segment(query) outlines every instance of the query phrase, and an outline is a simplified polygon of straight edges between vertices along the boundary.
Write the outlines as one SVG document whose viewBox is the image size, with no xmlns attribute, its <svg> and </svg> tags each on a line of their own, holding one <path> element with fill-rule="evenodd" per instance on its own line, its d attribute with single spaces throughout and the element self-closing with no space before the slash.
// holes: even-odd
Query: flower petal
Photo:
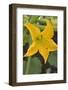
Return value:
<svg viewBox="0 0 68 90">
<path fill-rule="evenodd" d="M 33 42 L 31 46 L 30 44 L 29 50 L 28 48 L 26 55 L 25 53 L 24 57 L 31 56 L 36 53 L 37 53 L 38 50 L 35 42 Z"/>
<path fill-rule="evenodd" d="M 46 37 L 47 38 L 52 38 L 54 36 L 54 32 L 53 25 L 50 20 L 49 22 L 48 20 L 47 26 L 45 26 L 45 28 L 43 32 L 42 31 L 42 35 Z"/>
<path fill-rule="evenodd" d="M 48 49 L 49 51 L 53 51 L 57 50 L 57 45 L 51 38 L 48 43 Z"/>
<path fill-rule="evenodd" d="M 32 39 L 32 40 L 36 40 L 34 39 L 39 35 L 40 31 L 40 29 L 36 26 L 34 24 L 28 23 L 26 25 L 25 23 L 25 28 L 26 26 L 29 31 L 31 35 Z"/>
<path fill-rule="evenodd" d="M 39 51 L 43 58 L 44 58 L 45 62 L 45 64 L 48 58 L 49 53 L 48 49 L 44 48 L 44 46 L 40 46 L 39 49 Z"/>
</svg>

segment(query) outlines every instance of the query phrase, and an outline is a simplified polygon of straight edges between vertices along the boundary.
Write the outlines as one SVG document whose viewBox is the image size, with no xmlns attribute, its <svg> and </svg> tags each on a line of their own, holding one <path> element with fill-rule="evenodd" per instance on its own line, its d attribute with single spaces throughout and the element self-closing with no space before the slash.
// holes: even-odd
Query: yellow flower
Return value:
<svg viewBox="0 0 68 90">
<path fill-rule="evenodd" d="M 35 25 L 30 23 L 25 24 L 25 26 L 27 29 L 27 31 L 28 29 L 30 33 L 32 38 L 32 43 L 27 51 L 28 52 L 24 55 L 25 57 L 34 55 L 35 54 L 39 51 L 39 52 L 44 59 L 45 60 L 45 64 L 48 58 L 49 53 L 50 51 L 54 51 L 57 50 L 57 45 L 52 39 L 54 35 L 53 25 L 52 25 L 51 21 L 48 21 L 47 26 L 45 26 L 45 29 L 41 32 L 39 28 Z"/>
</svg>

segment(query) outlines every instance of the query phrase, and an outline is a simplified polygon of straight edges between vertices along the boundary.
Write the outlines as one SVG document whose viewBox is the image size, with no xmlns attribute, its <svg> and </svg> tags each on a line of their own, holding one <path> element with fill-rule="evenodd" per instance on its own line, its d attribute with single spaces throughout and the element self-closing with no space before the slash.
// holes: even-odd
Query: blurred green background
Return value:
<svg viewBox="0 0 68 90">
<path fill-rule="evenodd" d="M 45 65 L 43 57 L 39 54 L 39 52 L 31 57 L 24 57 L 23 58 L 23 74 L 36 74 L 51 73 L 57 73 L 57 51 L 53 52 L 52 51 L 49 55 L 47 63 Z M 52 24 L 53 22 L 54 27 L 54 31 L 55 31 L 53 39 L 57 44 L 57 16 L 42 16 L 28 15 L 24 15 L 23 18 L 23 25 L 24 24 L 28 23 L 31 22 L 29 23 L 36 24 L 40 29 L 40 31 L 43 31 L 45 26 L 46 24 L 47 26 L 47 22 L 45 21 L 50 20 L 51 20 Z M 24 25 L 23 26 L 23 56 L 25 56 L 24 55 L 27 51 L 28 47 L 29 49 L 30 43 L 31 42 L 32 42 L 31 36 L 26 27 L 24 27 Z"/>
</svg>

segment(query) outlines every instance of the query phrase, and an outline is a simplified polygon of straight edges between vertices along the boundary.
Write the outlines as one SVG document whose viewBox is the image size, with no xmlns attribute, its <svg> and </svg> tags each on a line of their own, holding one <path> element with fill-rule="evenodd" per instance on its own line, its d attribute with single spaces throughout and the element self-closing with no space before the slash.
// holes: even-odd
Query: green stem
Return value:
<svg viewBox="0 0 68 90">
<path fill-rule="evenodd" d="M 27 62 L 25 74 L 28 74 L 29 72 L 30 63 L 31 57 L 29 57 Z"/>
</svg>

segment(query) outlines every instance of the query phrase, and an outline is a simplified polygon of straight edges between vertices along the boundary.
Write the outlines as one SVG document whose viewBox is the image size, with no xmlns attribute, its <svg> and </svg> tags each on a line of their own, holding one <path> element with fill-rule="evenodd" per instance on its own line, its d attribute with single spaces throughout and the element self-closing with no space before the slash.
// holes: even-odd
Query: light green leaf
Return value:
<svg viewBox="0 0 68 90">
<path fill-rule="evenodd" d="M 39 17 L 40 16 L 31 16 L 30 21 L 32 23 L 37 23 L 37 21 Z"/>
<path fill-rule="evenodd" d="M 30 63 L 28 74 L 40 74 L 41 70 L 41 64 L 40 60 L 36 57 L 32 57 Z M 25 74 L 26 69 L 27 65 L 26 67 L 27 64 L 27 61 L 24 61 L 24 65 L 23 72 Z"/>
</svg>

